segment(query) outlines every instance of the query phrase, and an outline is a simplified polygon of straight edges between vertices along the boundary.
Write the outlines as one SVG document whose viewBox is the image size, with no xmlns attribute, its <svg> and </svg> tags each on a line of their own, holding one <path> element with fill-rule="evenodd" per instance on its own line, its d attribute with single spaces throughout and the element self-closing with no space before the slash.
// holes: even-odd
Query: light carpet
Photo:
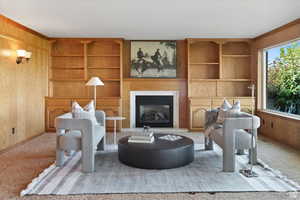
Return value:
<svg viewBox="0 0 300 200">
<path fill-rule="evenodd" d="M 247 178 L 237 172 L 233 173 L 226 173 L 222 172 L 222 150 L 215 144 L 215 150 L 211 151 L 195 150 L 195 160 L 191 164 L 179 168 L 163 170 L 149 170 L 139 169 L 127 166 L 119 162 L 117 152 L 101 152 L 96 155 L 95 173 L 89 174 L 82 173 L 80 161 L 81 153 L 76 153 L 69 158 L 64 167 L 58 168 L 54 164 L 45 170 L 27 186 L 27 188 L 21 192 L 21 196 L 26 195 L 43 195 L 94 194 L 129 193 L 165 193 L 188 192 L 246 192 L 265 191 L 288 192 L 300 191 L 300 186 L 296 183 L 283 176 L 278 172 L 263 164 L 262 162 L 254 167 L 254 171 L 259 174 L 259 177 L 253 178 Z M 241 169 L 247 167 L 247 156 L 237 156 L 237 169 Z M 203 145 L 194 145 L 198 149 L 203 148 Z"/>
</svg>

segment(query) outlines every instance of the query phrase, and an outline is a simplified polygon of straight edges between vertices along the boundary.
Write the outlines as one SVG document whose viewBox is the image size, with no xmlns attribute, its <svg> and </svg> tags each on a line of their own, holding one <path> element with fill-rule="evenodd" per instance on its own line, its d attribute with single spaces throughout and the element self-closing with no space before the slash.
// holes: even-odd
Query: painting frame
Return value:
<svg viewBox="0 0 300 200">
<path fill-rule="evenodd" d="M 130 40 L 130 58 L 129 62 L 130 70 L 130 78 L 149 78 L 168 79 L 177 78 L 177 44 L 176 40 Z"/>
</svg>

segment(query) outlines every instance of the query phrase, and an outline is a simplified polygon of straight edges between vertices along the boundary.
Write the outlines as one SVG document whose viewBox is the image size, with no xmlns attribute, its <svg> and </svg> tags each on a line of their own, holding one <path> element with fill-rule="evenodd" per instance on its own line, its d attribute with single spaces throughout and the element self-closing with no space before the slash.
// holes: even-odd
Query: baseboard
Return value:
<svg viewBox="0 0 300 200">
<path fill-rule="evenodd" d="M 30 137 L 22 141 L 12 145 L 12 146 L 7 147 L 1 150 L 0 149 L 0 154 L 6 153 L 7 152 L 12 149 L 22 145 L 30 140 L 31 140 L 39 136 L 40 136 L 46 132 L 41 132 L 43 133 L 40 133 L 36 135 Z"/>
</svg>

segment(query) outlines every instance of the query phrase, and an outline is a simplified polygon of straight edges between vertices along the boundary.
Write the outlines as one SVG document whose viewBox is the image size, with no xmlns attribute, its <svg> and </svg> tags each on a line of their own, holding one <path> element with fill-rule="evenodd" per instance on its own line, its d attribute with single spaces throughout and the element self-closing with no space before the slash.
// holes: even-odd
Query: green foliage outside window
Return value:
<svg viewBox="0 0 300 200">
<path fill-rule="evenodd" d="M 300 114 L 300 47 L 299 43 L 294 43 L 286 48 L 280 48 L 280 56 L 275 59 L 272 63 L 268 64 L 267 90 L 268 99 L 273 99 L 273 107 L 277 110 L 294 114 Z"/>
</svg>

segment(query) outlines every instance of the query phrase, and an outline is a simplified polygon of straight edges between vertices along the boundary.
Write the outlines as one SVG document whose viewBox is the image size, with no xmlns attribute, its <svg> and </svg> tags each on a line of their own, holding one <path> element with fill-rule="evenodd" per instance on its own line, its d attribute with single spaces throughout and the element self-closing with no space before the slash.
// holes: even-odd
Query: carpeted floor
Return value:
<svg viewBox="0 0 300 200">
<path fill-rule="evenodd" d="M 10 150 L 0 155 L 0 200 L 23 199 L 18 196 L 20 191 L 25 188 L 28 183 L 44 169 L 54 162 L 55 158 L 55 134 L 47 133 L 32 140 L 24 144 Z M 59 199 L 63 200 L 72 199 L 89 200 L 97 199 L 110 200 L 114 199 L 131 200 L 142 200 L 147 199 L 156 200 L 161 199 L 165 200 L 202 199 L 237 199 L 241 200 L 248 199 L 300 199 L 300 194 L 294 193 L 258 192 L 253 193 L 218 193 L 214 194 L 206 193 L 202 193 L 190 194 L 186 193 L 164 194 L 125 194 L 103 195 L 84 195 L 62 196 L 28 196 L 24 198 L 29 200 L 42 199 Z M 300 152 L 279 144 L 272 142 L 262 137 L 259 142 L 259 157 L 269 165 L 274 168 L 280 170 L 286 175 L 294 181 L 300 182 Z M 110 133 L 108 140 L 111 141 L 111 135 Z M 124 134 L 119 134 L 120 136 Z"/>
</svg>

